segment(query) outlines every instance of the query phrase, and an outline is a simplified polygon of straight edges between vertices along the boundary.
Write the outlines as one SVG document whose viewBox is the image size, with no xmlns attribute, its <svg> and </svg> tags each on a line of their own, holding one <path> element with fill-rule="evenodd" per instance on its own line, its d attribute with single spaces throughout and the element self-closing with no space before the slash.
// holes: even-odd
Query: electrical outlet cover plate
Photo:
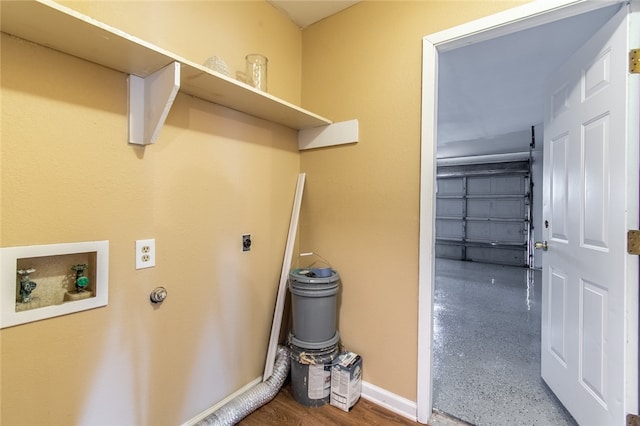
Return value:
<svg viewBox="0 0 640 426">
<path fill-rule="evenodd" d="M 155 266 L 155 239 L 147 239 L 145 240 L 136 240 L 136 269 L 141 269 L 153 267 Z"/>
</svg>

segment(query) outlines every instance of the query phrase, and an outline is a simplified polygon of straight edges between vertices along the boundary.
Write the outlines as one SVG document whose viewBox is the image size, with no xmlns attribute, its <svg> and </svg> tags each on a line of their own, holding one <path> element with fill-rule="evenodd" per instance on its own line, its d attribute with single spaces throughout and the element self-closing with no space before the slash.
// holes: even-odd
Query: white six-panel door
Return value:
<svg viewBox="0 0 640 426">
<path fill-rule="evenodd" d="M 545 224 L 543 234 L 548 242 L 548 249 L 543 258 L 542 349 L 542 377 L 578 422 L 582 425 L 624 425 L 626 412 L 637 412 L 637 361 L 638 259 L 626 254 L 626 230 L 638 222 L 637 130 L 630 130 L 628 108 L 637 112 L 638 95 L 637 86 L 629 85 L 631 77 L 628 71 L 628 27 L 630 16 L 625 6 L 553 76 L 549 86 L 545 111 L 543 217 Z"/>
</svg>

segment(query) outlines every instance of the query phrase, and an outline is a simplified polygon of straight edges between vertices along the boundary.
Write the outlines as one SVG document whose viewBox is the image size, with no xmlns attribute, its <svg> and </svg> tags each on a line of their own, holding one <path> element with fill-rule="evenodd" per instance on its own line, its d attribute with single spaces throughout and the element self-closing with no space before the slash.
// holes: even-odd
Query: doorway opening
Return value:
<svg viewBox="0 0 640 426">
<path fill-rule="evenodd" d="M 494 19 L 469 25 L 466 29 L 440 33 L 425 39 L 423 81 L 423 131 L 421 241 L 418 389 L 418 421 L 426 423 L 431 415 L 434 399 L 432 383 L 440 361 L 433 358 L 436 334 L 447 333 L 446 327 L 436 328 L 434 299 L 437 290 L 436 278 L 439 266 L 435 258 L 436 248 L 436 166 L 434 158 L 462 158 L 466 157 L 512 155 L 523 152 L 522 147 L 513 145 L 513 135 L 523 131 L 528 132 L 531 125 L 543 122 L 543 102 L 541 95 L 546 77 L 577 47 L 614 14 L 620 6 L 586 4 L 568 5 L 569 1 L 550 9 L 538 9 L 539 5 L 522 6 L 517 13 L 504 13 Z M 540 241 L 536 236 L 536 229 L 541 229 L 540 216 L 533 213 L 533 239 Z M 527 263 L 526 267 L 540 267 L 539 259 L 533 258 Z M 535 197 L 531 208 L 535 212 L 541 202 L 541 197 Z M 517 423 L 517 417 L 511 417 L 505 424 Z M 473 357 L 472 350 L 464 356 Z M 525 146 L 532 140 L 527 136 Z"/>
</svg>

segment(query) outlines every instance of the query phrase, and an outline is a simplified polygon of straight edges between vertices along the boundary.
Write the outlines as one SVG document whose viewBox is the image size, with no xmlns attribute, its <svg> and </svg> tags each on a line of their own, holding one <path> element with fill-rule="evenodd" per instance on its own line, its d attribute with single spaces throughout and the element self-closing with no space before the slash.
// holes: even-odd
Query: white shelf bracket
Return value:
<svg viewBox="0 0 640 426">
<path fill-rule="evenodd" d="M 304 150 L 322 147 L 353 143 L 359 142 L 359 124 L 357 119 L 330 124 L 325 126 L 321 126 L 313 128 L 300 130 L 298 134 L 298 140 L 299 150 Z"/>
<path fill-rule="evenodd" d="M 129 143 L 143 145 L 151 144 L 155 142 L 171 108 L 180 87 L 180 66 L 179 62 L 174 62 L 144 78 L 130 75 L 128 79 L 129 113 Z"/>
</svg>

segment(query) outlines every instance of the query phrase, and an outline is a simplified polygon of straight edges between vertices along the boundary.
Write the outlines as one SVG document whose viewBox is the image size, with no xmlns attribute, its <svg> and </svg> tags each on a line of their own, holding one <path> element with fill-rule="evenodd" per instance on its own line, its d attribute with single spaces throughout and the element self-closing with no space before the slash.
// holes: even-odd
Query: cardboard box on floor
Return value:
<svg viewBox="0 0 640 426">
<path fill-rule="evenodd" d="M 331 387 L 330 404 L 343 410 L 348 412 L 354 405 L 360 397 L 362 385 L 362 359 L 359 355 L 352 352 L 342 352 L 336 359 L 332 368 L 331 375 Z"/>
</svg>

